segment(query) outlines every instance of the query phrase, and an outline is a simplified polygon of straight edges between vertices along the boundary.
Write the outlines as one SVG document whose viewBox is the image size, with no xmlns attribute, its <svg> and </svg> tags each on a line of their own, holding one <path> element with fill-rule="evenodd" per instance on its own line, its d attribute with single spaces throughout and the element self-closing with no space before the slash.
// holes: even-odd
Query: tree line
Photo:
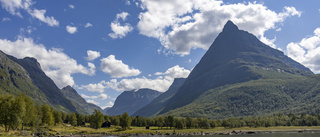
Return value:
<svg viewBox="0 0 320 137">
<path fill-rule="evenodd" d="M 11 95 L 0 95 L 0 125 L 5 126 L 5 131 L 9 132 L 10 129 L 20 129 L 22 130 L 26 127 L 33 128 L 42 127 L 49 128 L 53 126 L 65 123 L 74 126 L 86 126 L 86 123 L 90 123 L 90 127 L 97 129 L 101 127 L 103 123 L 108 122 L 110 125 L 119 126 L 124 130 L 130 128 L 130 126 L 143 127 L 148 127 L 152 126 L 161 129 L 165 127 L 167 129 L 202 128 L 209 129 L 207 128 L 223 127 L 227 128 L 246 127 L 260 127 L 283 126 L 320 126 L 320 114 L 301 114 L 297 115 L 292 113 L 288 114 L 275 114 L 268 116 L 255 116 L 236 118 L 231 118 L 220 120 L 216 120 L 204 118 L 179 117 L 165 116 L 150 118 L 142 117 L 138 116 L 134 117 L 130 117 L 126 112 L 122 115 L 114 116 L 103 115 L 100 111 L 96 110 L 90 115 L 83 115 L 75 113 L 64 113 L 56 110 L 46 104 L 44 105 L 35 105 L 31 98 L 23 94 L 15 97 Z"/>
</svg>

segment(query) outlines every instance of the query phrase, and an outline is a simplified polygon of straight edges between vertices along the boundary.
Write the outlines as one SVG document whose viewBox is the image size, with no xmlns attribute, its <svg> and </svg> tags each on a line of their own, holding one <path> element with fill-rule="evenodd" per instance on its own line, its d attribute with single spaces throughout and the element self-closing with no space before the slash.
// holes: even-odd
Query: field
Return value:
<svg viewBox="0 0 320 137">
<path fill-rule="evenodd" d="M 229 133 L 233 131 L 252 132 L 265 132 L 288 131 L 293 131 L 316 130 L 320 130 L 320 126 L 288 126 L 268 127 L 263 127 L 253 128 L 249 127 L 235 128 L 230 128 L 218 127 L 210 129 L 184 129 L 180 130 L 172 128 L 172 129 L 164 127 L 165 128 L 160 129 L 157 127 L 150 127 L 150 129 L 146 129 L 145 127 L 131 127 L 131 129 L 123 131 L 120 127 L 113 126 L 110 128 L 106 128 L 94 129 L 87 127 L 76 127 L 65 125 L 60 125 L 58 126 L 54 126 L 49 129 L 45 128 L 41 130 L 45 132 L 49 135 L 70 135 L 71 132 L 74 135 L 120 135 L 118 136 L 127 135 L 143 135 L 164 134 L 162 135 L 169 134 L 178 134 L 185 135 L 189 133 L 195 134 L 206 133 Z M 4 127 L 0 127 L 0 136 L 31 136 L 31 133 L 34 133 L 34 130 L 28 128 L 28 129 L 24 131 L 18 130 L 14 131 L 12 130 L 9 132 L 4 132 Z"/>
</svg>

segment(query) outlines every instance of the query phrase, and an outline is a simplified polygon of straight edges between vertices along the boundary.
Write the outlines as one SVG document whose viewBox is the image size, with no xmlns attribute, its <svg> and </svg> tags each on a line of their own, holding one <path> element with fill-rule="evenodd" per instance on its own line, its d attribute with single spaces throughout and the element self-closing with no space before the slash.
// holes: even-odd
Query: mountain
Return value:
<svg viewBox="0 0 320 137">
<path fill-rule="evenodd" d="M 104 109 L 103 110 L 108 116 L 107 112 L 111 107 L 107 107 Z"/>
<path fill-rule="evenodd" d="M 306 87 L 301 80 L 309 81 L 318 80 L 317 75 L 315 75 L 307 68 L 288 57 L 282 52 L 266 45 L 253 35 L 245 31 L 241 30 L 232 22 L 228 21 L 221 32 L 197 65 L 196 65 L 182 86 L 173 97 L 169 99 L 165 108 L 161 110 L 160 115 L 188 116 L 199 117 L 203 116 L 211 118 L 223 118 L 235 116 L 243 116 L 264 114 L 281 111 L 286 112 L 299 108 L 301 105 L 295 96 L 300 94 L 297 90 L 291 87 L 295 84 L 304 87 L 302 92 L 307 92 L 308 88 L 317 87 L 311 84 L 310 87 Z M 319 95 L 310 93 L 310 99 Z"/>
<path fill-rule="evenodd" d="M 168 100 L 173 96 L 174 96 L 181 86 L 182 86 L 186 79 L 184 78 L 176 78 L 172 84 L 167 91 L 160 95 L 147 105 L 139 110 L 132 115 L 135 116 L 140 116 L 147 117 L 156 116 L 166 105 Z"/>
<path fill-rule="evenodd" d="M 150 103 L 153 100 L 161 94 L 161 92 L 149 89 L 139 89 L 138 91 L 132 90 L 134 91 L 125 91 L 120 94 L 116 99 L 113 107 L 108 110 L 107 113 L 107 114 L 112 115 L 120 115 L 126 112 L 130 115 L 131 115 L 137 111 L 138 110 Z"/>
<path fill-rule="evenodd" d="M 104 114 L 105 112 L 99 107 L 93 104 L 85 102 L 87 101 L 81 97 L 77 92 L 77 91 L 70 86 L 67 86 L 60 90 L 66 98 L 70 100 L 75 107 L 77 112 L 83 114 L 87 114 L 85 115 L 92 114 L 96 108 L 97 111 L 98 110 Z"/>
<path fill-rule="evenodd" d="M 56 109 L 63 112 L 76 112 L 82 114 L 91 114 L 94 109 L 100 110 L 102 112 L 101 108 L 93 104 L 87 103 L 72 87 L 68 86 L 60 90 L 55 84 L 42 70 L 39 64 L 36 59 L 28 57 L 22 59 L 18 59 L 12 56 L 6 54 L 0 51 L 0 94 L 7 94 L 18 95 L 24 93 L 28 96 L 32 98 L 35 104 L 41 105 L 45 104 L 49 104 Z"/>
<path fill-rule="evenodd" d="M 28 72 L 21 66 L 17 63 L 10 59 L 6 54 L 1 51 L 0 52 L 0 94 L 9 94 L 18 95 L 24 93 L 29 96 L 33 99 L 35 103 L 40 105 L 49 103 L 48 99 L 47 99 L 45 94 L 36 86 L 33 83 L 31 78 L 30 77 Z"/>
<path fill-rule="evenodd" d="M 27 58 L 19 59 L 8 55 L 8 58 L 17 63 L 21 66 L 27 71 L 29 75 L 32 80 L 32 83 L 36 86 L 46 95 L 47 99 L 52 106 L 59 109 L 60 110 L 66 112 L 76 112 L 76 108 L 72 105 L 71 101 L 66 98 L 61 92 L 60 90 L 55 84 L 52 79 L 49 78 L 42 70 L 40 66 L 40 65 L 35 58 L 25 57 Z"/>
</svg>

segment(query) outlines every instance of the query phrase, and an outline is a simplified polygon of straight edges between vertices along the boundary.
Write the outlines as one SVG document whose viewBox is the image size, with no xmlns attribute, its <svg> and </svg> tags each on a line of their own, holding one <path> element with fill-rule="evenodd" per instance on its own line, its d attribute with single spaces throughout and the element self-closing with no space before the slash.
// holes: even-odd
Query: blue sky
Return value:
<svg viewBox="0 0 320 137">
<path fill-rule="evenodd" d="M 265 0 L 251 1 L 227 0 L 223 1 L 215 0 L 161 0 L 88 0 L 0 0 L 0 50 L 18 58 L 23 58 L 27 56 L 36 58 L 47 75 L 53 79 L 60 89 L 68 85 L 73 86 L 88 102 L 96 104 L 102 108 L 113 105 L 115 98 L 123 91 L 144 88 L 150 88 L 164 92 L 171 84 L 174 78 L 187 77 L 191 70 L 198 62 L 222 29 L 227 20 L 231 20 L 241 29 L 246 30 L 255 35 L 262 41 L 272 47 L 280 50 L 290 57 L 308 67 L 315 73 L 320 73 L 320 2 L 316 0 L 305 1 L 301 0 Z"/>
</svg>

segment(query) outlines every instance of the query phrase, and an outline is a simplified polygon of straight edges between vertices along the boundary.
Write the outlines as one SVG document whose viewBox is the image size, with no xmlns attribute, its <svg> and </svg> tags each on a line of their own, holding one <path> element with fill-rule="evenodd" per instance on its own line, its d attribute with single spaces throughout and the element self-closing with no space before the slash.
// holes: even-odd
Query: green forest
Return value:
<svg viewBox="0 0 320 137">
<path fill-rule="evenodd" d="M 320 126 L 320 114 L 301 114 L 297 115 L 292 113 L 288 114 L 275 114 L 268 116 L 257 116 L 221 119 L 194 118 L 188 117 L 178 117 L 168 116 L 148 118 L 139 116 L 131 117 L 126 113 L 116 116 L 103 115 L 100 111 L 96 110 L 90 115 L 82 115 L 75 113 L 66 113 L 60 112 L 54 109 L 47 104 L 40 106 L 33 103 L 32 99 L 24 94 L 22 94 L 15 97 L 11 95 L 0 95 L 0 123 L 6 133 L 12 130 L 26 130 L 32 133 L 37 133 L 49 130 L 54 126 L 65 124 L 76 127 L 79 126 L 89 127 L 93 129 L 97 129 L 101 128 L 102 124 L 106 122 L 110 123 L 113 126 L 118 127 L 118 130 L 130 130 L 130 127 L 157 127 L 159 130 L 164 129 L 207 129 L 219 127 L 229 128 L 248 127 L 264 127 L 287 126 Z"/>
</svg>

